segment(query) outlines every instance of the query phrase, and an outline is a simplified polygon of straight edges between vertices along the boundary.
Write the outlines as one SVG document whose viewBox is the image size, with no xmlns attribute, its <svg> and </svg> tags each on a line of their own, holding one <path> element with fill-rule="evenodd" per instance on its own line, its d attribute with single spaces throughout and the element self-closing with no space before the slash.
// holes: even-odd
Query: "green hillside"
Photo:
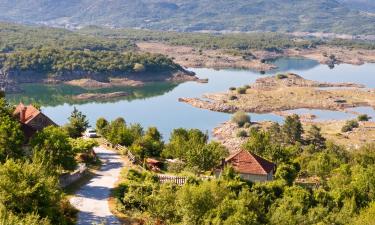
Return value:
<svg viewBox="0 0 375 225">
<path fill-rule="evenodd" d="M 120 27 L 132 27 L 167 30 L 190 31 L 215 30 L 246 31 L 275 31 L 286 32 L 297 31 L 320 32 L 330 32 L 352 34 L 375 34 L 375 15 L 355 10 L 349 4 L 333 0 L 311 0 L 307 1 L 295 0 L 205 0 L 194 1 L 190 0 L 113 0 L 109 2 L 105 0 L 71 0 L 65 1 L 43 0 L 36 0 L 31 2 L 27 0 L 12 1 L 8 0 L 0 0 L 0 20 L 33 23 L 42 23 L 52 25 L 64 25 L 73 26 L 93 24 Z"/>
</svg>

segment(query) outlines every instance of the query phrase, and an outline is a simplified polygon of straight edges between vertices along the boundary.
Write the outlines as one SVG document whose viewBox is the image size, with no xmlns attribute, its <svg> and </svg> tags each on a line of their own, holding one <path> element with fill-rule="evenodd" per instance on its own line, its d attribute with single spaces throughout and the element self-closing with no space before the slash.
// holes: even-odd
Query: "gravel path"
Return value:
<svg viewBox="0 0 375 225">
<path fill-rule="evenodd" d="M 81 187 L 76 193 L 74 197 L 70 200 L 71 204 L 79 210 L 77 225 L 107 224 L 121 224 L 119 220 L 110 212 L 108 202 L 110 191 L 114 186 L 119 177 L 121 169 L 124 165 L 123 161 L 118 153 L 109 150 L 102 147 L 96 147 L 94 150 L 103 163 L 99 172 L 97 172 L 95 177 L 90 180 L 90 182 Z"/>
</svg>

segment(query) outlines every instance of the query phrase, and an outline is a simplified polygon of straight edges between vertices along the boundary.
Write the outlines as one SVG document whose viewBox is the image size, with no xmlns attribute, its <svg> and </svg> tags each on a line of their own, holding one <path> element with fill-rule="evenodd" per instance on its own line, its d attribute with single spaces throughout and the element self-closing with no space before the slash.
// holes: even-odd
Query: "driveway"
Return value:
<svg viewBox="0 0 375 225">
<path fill-rule="evenodd" d="M 105 224 L 121 224 L 119 220 L 109 211 L 108 198 L 109 198 L 111 189 L 113 188 L 119 177 L 121 169 L 124 165 L 123 161 L 119 154 L 103 147 L 96 147 L 94 150 L 102 162 L 101 168 L 91 180 L 77 191 L 74 197 L 70 199 L 71 204 L 79 210 L 77 224 L 80 225 Z"/>
</svg>

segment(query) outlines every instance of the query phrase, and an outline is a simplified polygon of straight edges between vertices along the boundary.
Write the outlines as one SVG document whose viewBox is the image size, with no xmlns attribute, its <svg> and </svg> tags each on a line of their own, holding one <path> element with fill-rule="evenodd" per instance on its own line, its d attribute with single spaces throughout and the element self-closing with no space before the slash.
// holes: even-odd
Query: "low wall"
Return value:
<svg viewBox="0 0 375 225">
<path fill-rule="evenodd" d="M 64 174 L 60 176 L 59 181 L 61 187 L 64 188 L 68 186 L 82 178 L 87 172 L 87 167 L 84 165 L 80 165 L 78 170 L 75 171 L 71 173 Z"/>
</svg>

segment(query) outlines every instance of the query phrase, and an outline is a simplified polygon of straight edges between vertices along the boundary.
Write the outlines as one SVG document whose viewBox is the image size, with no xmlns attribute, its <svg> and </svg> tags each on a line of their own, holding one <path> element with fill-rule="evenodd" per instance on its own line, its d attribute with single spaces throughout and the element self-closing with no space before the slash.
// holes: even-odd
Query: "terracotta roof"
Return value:
<svg viewBox="0 0 375 225">
<path fill-rule="evenodd" d="M 25 116 L 24 121 L 20 121 L 26 124 L 32 120 L 34 118 L 40 114 L 41 112 L 33 106 L 32 105 L 26 106 L 24 104 L 20 103 L 16 108 L 14 112 L 14 115 L 19 117 L 23 109 L 24 111 L 25 109 Z"/>
<path fill-rule="evenodd" d="M 225 160 L 226 164 L 230 164 L 237 172 L 241 173 L 250 174 L 265 175 L 274 170 L 275 168 L 275 164 L 255 154 L 249 152 L 245 150 L 242 150 L 232 155 L 228 158 Z"/>
</svg>

